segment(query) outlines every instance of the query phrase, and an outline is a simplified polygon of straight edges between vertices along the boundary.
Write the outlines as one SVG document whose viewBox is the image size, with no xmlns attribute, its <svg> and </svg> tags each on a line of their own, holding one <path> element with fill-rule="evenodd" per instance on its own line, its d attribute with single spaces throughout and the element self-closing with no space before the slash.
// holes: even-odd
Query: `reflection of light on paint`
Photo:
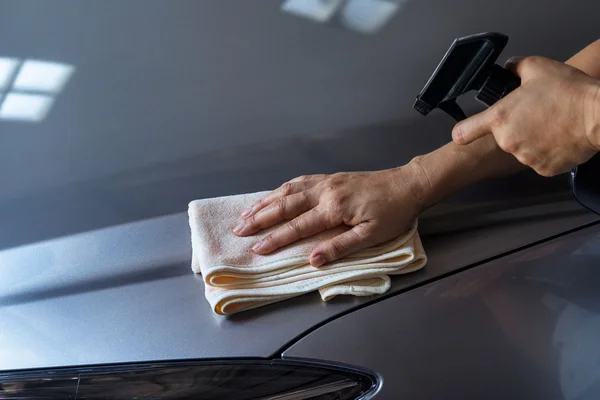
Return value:
<svg viewBox="0 0 600 400">
<path fill-rule="evenodd" d="M 32 60 L 26 60 L 20 69 L 15 79 L 13 89 L 20 90 L 46 92 L 59 93 L 73 72 L 73 66 L 58 63 Z"/>
<path fill-rule="evenodd" d="M 341 4 L 343 0 L 285 0 L 281 7 L 281 11 L 299 16 L 318 22 L 326 22 L 334 15 Z"/>
<path fill-rule="evenodd" d="M 33 350 L 27 341 L 23 336 L 22 332 L 32 331 L 43 335 L 43 332 L 35 332 L 23 317 L 16 311 L 11 311 L 9 306 L 0 312 L 2 316 L 2 328 L 0 331 L 0 369 L 6 365 L 15 366 L 21 366 L 25 368 L 40 364 L 42 361 L 34 348 Z"/>
<path fill-rule="evenodd" d="M 19 60 L 12 58 L 6 58 L 0 57 L 0 90 L 6 89 L 10 81 L 14 74 L 14 72 L 18 64 Z"/>
<path fill-rule="evenodd" d="M 390 20 L 400 7 L 399 3 L 404 1 L 402 0 L 393 1 L 387 0 L 348 0 L 341 13 L 341 22 L 348 28 L 359 32 L 368 34 L 377 32 Z"/>
<path fill-rule="evenodd" d="M 56 95 L 62 91 L 65 85 L 76 69 L 71 65 L 48 61 L 26 60 L 18 67 L 21 60 L 10 58 L 0 58 L 0 120 L 10 120 L 36 122 L 42 121 L 46 116 L 54 103 Z M 4 89 L 8 93 L 1 93 Z"/>
<path fill-rule="evenodd" d="M 54 101 L 54 98 L 46 95 L 18 93 L 12 92 L 6 95 L 0 107 L 0 119 L 11 120 L 16 120 L 38 122 L 44 119 Z"/>
</svg>

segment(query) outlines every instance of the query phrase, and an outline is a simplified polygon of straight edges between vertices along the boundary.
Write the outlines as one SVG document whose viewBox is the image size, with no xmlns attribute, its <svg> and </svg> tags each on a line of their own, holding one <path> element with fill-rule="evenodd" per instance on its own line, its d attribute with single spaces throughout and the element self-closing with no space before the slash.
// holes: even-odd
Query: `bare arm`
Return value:
<svg viewBox="0 0 600 400">
<path fill-rule="evenodd" d="M 428 208 L 444 198 L 462 189 L 484 180 L 493 178 L 506 176 L 525 169 L 513 156 L 500 149 L 491 135 L 480 139 L 466 146 L 462 146 L 451 142 L 432 152 L 415 158 L 405 167 L 410 168 L 417 183 L 415 191 L 420 190 L 419 197 L 422 201 L 422 210 Z"/>
<path fill-rule="evenodd" d="M 506 176 L 526 168 L 523 164 L 519 163 L 512 155 L 500 149 L 492 135 L 487 135 L 467 145 L 458 145 L 452 142 L 428 154 L 417 157 L 409 164 L 414 171 L 419 183 L 416 190 L 420 190 L 425 208 L 456 192 L 477 182 L 492 178 Z M 595 78 L 600 78 L 600 40 L 597 40 L 570 58 L 566 63 L 578 69 Z"/>
<path fill-rule="evenodd" d="M 493 136 L 487 135 L 467 145 L 452 142 L 430 153 L 416 157 L 405 166 L 381 171 L 342 173 L 330 175 L 313 175 L 293 179 L 272 192 L 243 212 L 240 218 L 240 224 L 233 230 L 236 235 L 243 236 L 258 234 L 265 228 L 281 223 L 280 227 L 256 242 L 253 250 L 259 254 L 268 254 L 277 249 L 330 228 L 342 225 L 350 228 L 346 232 L 317 245 L 310 254 L 310 263 L 316 268 L 367 247 L 382 243 L 404 233 L 420 213 L 443 198 L 477 182 L 490 178 L 505 176 L 526 168 L 510 154 L 503 151 L 497 144 Z M 600 74 L 600 45 L 597 41 L 569 60 L 571 64 L 589 74 Z"/>
<path fill-rule="evenodd" d="M 566 61 L 566 63 L 581 70 L 590 76 L 595 78 L 600 79 L 600 39 L 599 39 L 589 45 Z"/>
</svg>

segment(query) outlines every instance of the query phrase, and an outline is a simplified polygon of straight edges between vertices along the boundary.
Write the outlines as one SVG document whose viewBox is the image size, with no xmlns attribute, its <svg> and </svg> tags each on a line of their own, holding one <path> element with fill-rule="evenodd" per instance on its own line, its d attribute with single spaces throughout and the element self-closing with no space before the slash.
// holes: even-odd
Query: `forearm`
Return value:
<svg viewBox="0 0 600 400">
<path fill-rule="evenodd" d="M 577 68 L 593 78 L 598 79 L 597 83 L 590 88 L 589 98 L 584 103 L 586 108 L 585 112 L 587 124 L 588 136 L 591 142 L 596 148 L 600 148 L 600 39 L 589 45 L 569 59 L 565 63 Z"/>
<path fill-rule="evenodd" d="M 600 40 L 597 40 L 583 49 L 568 60 L 565 63 L 572 66 L 595 78 L 600 79 Z"/>
<path fill-rule="evenodd" d="M 587 136 L 591 144 L 600 152 L 600 79 L 598 79 L 591 85 L 587 101 L 585 101 L 585 113 Z"/>
<path fill-rule="evenodd" d="M 405 168 L 406 173 L 402 180 L 408 181 L 421 202 L 424 210 L 444 198 L 460 190 L 483 180 L 506 176 L 527 168 L 520 163 L 510 154 L 506 153 L 499 148 L 491 134 L 467 145 L 457 145 L 452 142 L 430 153 L 415 158 Z M 600 78 L 600 40 L 591 44 L 569 59 L 566 63 L 579 69 L 592 77 Z M 593 111 L 598 111 L 593 119 L 597 121 L 600 116 L 600 89 L 596 100 L 591 102 Z M 600 120 L 595 128 L 600 138 Z"/>
<path fill-rule="evenodd" d="M 458 145 L 452 142 L 430 153 L 414 158 L 404 169 L 404 180 L 408 180 L 413 188 L 413 192 L 417 195 L 423 209 L 430 207 L 442 199 L 460 190 L 483 180 L 510 175 L 526 168 L 521 164 L 510 154 L 503 152 L 497 145 L 493 136 L 489 135 L 468 145 Z"/>
<path fill-rule="evenodd" d="M 593 78 L 600 79 L 600 40 L 596 40 L 565 62 L 565 63 L 577 68 Z M 597 87 L 591 89 L 590 99 L 585 102 L 587 108 L 586 113 L 586 119 L 589 125 L 588 129 L 590 133 L 590 140 L 597 148 L 600 144 L 600 80 Z"/>
</svg>

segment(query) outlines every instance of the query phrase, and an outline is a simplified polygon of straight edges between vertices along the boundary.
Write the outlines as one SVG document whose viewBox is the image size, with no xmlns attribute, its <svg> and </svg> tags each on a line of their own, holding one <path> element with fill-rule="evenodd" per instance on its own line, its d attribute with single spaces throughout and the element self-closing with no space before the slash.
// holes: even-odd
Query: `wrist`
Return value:
<svg viewBox="0 0 600 400">
<path fill-rule="evenodd" d="M 600 80 L 596 80 L 590 87 L 586 97 L 585 114 L 585 126 L 587 138 L 596 151 L 600 151 Z"/>
<path fill-rule="evenodd" d="M 392 170 L 392 172 L 395 176 L 394 182 L 395 182 L 402 187 L 408 188 L 420 212 L 431 206 L 433 202 L 433 188 L 426 169 L 423 164 L 423 156 L 417 156 L 404 166 Z"/>
</svg>

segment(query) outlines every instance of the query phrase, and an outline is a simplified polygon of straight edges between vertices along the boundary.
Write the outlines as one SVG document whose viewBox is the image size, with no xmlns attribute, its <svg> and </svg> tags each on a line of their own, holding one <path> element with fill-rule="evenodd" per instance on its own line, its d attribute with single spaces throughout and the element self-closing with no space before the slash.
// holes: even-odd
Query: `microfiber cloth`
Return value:
<svg viewBox="0 0 600 400">
<path fill-rule="evenodd" d="M 324 302 L 340 294 L 363 296 L 385 293 L 390 287 L 390 279 L 388 275 L 410 273 L 423 267 L 427 260 L 415 223 L 409 231 L 397 238 L 381 245 L 369 248 L 319 268 L 309 265 L 310 254 L 315 245 L 333 237 L 351 228 L 341 226 L 301 240 L 267 255 L 257 255 L 250 249 L 255 243 L 281 225 L 276 225 L 260 232 L 256 236 L 238 237 L 231 231 L 241 220 L 241 212 L 269 192 L 255 193 L 191 201 L 188 209 L 192 243 L 192 270 L 202 275 L 205 285 L 205 295 L 215 313 L 225 315 L 247 310 L 317 290 Z"/>
</svg>

